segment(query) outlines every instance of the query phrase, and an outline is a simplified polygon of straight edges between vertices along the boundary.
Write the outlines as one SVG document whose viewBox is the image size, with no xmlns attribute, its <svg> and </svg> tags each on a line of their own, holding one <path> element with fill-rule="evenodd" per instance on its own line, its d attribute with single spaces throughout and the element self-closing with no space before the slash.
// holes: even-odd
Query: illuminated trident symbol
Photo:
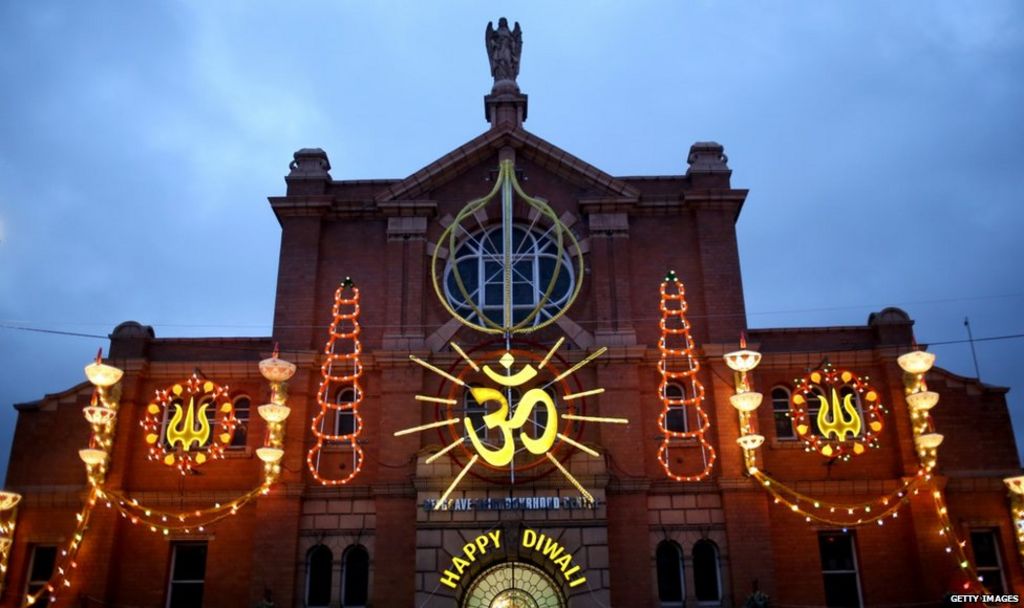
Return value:
<svg viewBox="0 0 1024 608">
<path fill-rule="evenodd" d="M 817 417 L 818 426 L 825 438 L 834 433 L 837 440 L 843 441 L 848 432 L 853 438 L 861 433 L 862 422 L 859 414 L 853 405 L 853 394 L 846 394 L 841 405 L 836 390 L 831 388 L 831 405 L 823 395 L 817 395 L 821 405 Z"/>
<path fill-rule="evenodd" d="M 184 451 L 189 451 L 194 442 L 200 447 L 206 443 L 210 435 L 210 425 L 206 414 L 209 404 L 204 404 L 200 406 L 198 414 L 199 420 L 199 428 L 195 426 L 194 398 L 191 398 L 182 424 L 183 411 L 180 403 L 175 404 L 175 412 L 168 425 L 166 433 L 168 444 L 173 447 L 176 443 L 180 444 Z"/>
</svg>

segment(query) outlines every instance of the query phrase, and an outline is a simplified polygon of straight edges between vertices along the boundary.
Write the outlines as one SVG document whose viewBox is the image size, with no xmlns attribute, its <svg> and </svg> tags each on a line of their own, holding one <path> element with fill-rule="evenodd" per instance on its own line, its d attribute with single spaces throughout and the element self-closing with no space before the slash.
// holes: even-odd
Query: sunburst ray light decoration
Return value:
<svg viewBox="0 0 1024 608">
<path fill-rule="evenodd" d="M 411 360 L 442 379 L 442 388 L 438 395 L 415 395 L 416 400 L 434 409 L 436 421 L 393 432 L 397 436 L 433 430 L 440 432 L 445 444 L 441 450 L 426 459 L 428 464 L 445 455 L 452 457 L 461 469 L 436 503 L 435 509 L 443 509 L 448 498 L 470 471 L 478 465 L 493 473 L 529 479 L 557 469 L 589 502 L 594 497 L 562 462 L 576 449 L 592 457 L 600 457 L 600 453 L 580 441 L 583 422 L 625 424 L 626 418 L 585 416 L 585 398 L 603 393 L 603 388 L 580 390 L 568 382 L 573 375 L 606 352 L 606 348 L 598 348 L 572 366 L 561 369 L 562 360 L 554 356 L 565 339 L 561 339 L 542 356 L 527 348 L 497 349 L 468 353 L 453 341 L 451 348 L 461 356 L 451 371 L 445 371 L 412 354 Z"/>
</svg>

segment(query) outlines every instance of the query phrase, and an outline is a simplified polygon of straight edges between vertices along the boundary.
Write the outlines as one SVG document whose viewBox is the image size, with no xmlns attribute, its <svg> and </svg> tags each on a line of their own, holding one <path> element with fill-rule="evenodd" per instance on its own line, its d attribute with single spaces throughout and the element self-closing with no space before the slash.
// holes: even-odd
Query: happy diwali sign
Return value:
<svg viewBox="0 0 1024 608">
<path fill-rule="evenodd" d="M 554 568 L 560 572 L 570 588 L 579 586 L 587 581 L 581 572 L 582 566 L 574 562 L 572 553 L 553 538 L 535 530 L 527 528 L 523 530 L 519 540 L 519 548 L 533 553 L 536 559 L 548 561 Z M 472 539 L 463 546 L 461 553 L 453 557 L 450 568 L 444 570 L 440 578 L 440 583 L 453 589 L 457 588 L 464 572 L 476 561 L 492 553 L 501 551 L 504 532 L 499 529 L 482 534 Z"/>
</svg>

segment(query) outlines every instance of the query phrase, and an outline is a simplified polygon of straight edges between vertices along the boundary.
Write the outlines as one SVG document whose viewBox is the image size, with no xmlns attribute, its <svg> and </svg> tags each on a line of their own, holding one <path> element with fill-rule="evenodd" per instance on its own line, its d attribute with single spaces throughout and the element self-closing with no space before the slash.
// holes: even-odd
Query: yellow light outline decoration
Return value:
<svg viewBox="0 0 1024 608">
<path fill-rule="evenodd" d="M 571 401 L 576 399 L 583 398 L 589 396 L 602 394 L 606 391 L 603 387 L 575 393 L 563 395 L 562 399 L 565 401 Z"/>
<path fill-rule="evenodd" d="M 576 488 L 584 498 L 592 503 L 594 502 L 594 498 L 572 474 L 548 451 L 545 455 L 555 466 Z"/>
<path fill-rule="evenodd" d="M 541 361 L 538 365 L 538 369 L 542 369 L 549 363 L 551 359 L 555 354 L 564 342 L 565 338 L 564 336 L 560 336 L 556 342 Z"/>
<path fill-rule="evenodd" d="M 457 287 L 466 304 L 481 322 L 474 323 L 460 315 L 448 301 L 441 288 L 438 269 L 441 247 L 436 247 L 431 259 L 431 275 L 432 285 L 439 301 L 450 315 L 464 325 L 488 334 L 520 334 L 533 332 L 552 324 L 572 306 L 580 292 L 585 271 L 583 256 L 575 236 L 558 217 L 554 210 L 542 200 L 529 196 L 523 191 L 516 178 L 514 163 L 508 159 L 500 162 L 498 175 L 493 188 L 488 194 L 467 204 L 444 230 L 438 240 L 439 244 L 447 241 L 449 250 L 453 256 L 457 248 L 458 229 L 462 229 L 462 222 L 490 203 L 496 195 L 511 186 L 516 194 L 541 216 L 552 222 L 556 241 L 555 259 L 559 261 L 555 266 L 550 281 L 539 302 L 523 320 L 513 324 L 508 318 L 501 325 L 488 318 L 470 296 L 459 272 L 452 272 Z M 560 310 L 548 319 L 535 325 L 531 325 L 536 317 L 547 304 L 555 288 L 561 268 L 561 262 L 567 249 L 575 252 L 577 271 L 575 288 Z M 510 268 L 506 263 L 505 274 L 505 291 L 510 292 Z M 510 293 L 505 293 L 506 307 L 506 317 L 511 312 L 506 304 Z M 567 236 L 570 246 L 566 249 L 564 240 Z"/>
<path fill-rule="evenodd" d="M 453 399 L 435 397 L 424 395 L 418 394 L 413 398 L 418 401 L 451 405 L 459 404 L 457 400 Z"/>
<path fill-rule="evenodd" d="M 480 367 L 473 359 L 468 356 L 458 344 L 453 341 L 449 343 L 453 349 L 465 360 L 474 371 L 480 371 Z"/>
<path fill-rule="evenodd" d="M 396 431 L 392 435 L 396 437 L 423 431 L 451 424 L 456 424 L 461 420 L 458 416 L 454 418 L 450 418 L 443 420 L 425 424 Z"/>
<path fill-rule="evenodd" d="M 463 479 L 470 469 L 479 459 L 479 455 L 474 455 L 463 468 L 448 487 L 435 505 L 433 510 L 441 510 L 448 497 Z"/>
<path fill-rule="evenodd" d="M 460 437 L 439 451 L 425 459 L 425 464 L 431 464 L 439 458 L 464 442 L 464 438 Z"/>
<path fill-rule="evenodd" d="M 629 424 L 629 420 L 625 418 L 605 417 L 601 417 L 567 414 L 562 414 L 560 418 L 567 420 L 600 423 L 625 424 Z"/>
<path fill-rule="evenodd" d="M 450 381 L 460 386 L 465 386 L 465 383 L 461 380 L 444 371 L 421 359 L 420 358 L 410 354 L 409 357 L 412 361 Z"/>
<path fill-rule="evenodd" d="M 571 375 L 591 362 L 605 353 L 609 347 L 603 346 L 586 357 L 567 370 L 563 372 L 550 381 L 546 386 L 550 386 L 550 385 L 560 381 Z"/>
<path fill-rule="evenodd" d="M 600 457 L 600 453 L 578 442 L 570 437 L 558 432 L 556 435 L 558 438 L 584 452 L 594 457 Z"/>
</svg>

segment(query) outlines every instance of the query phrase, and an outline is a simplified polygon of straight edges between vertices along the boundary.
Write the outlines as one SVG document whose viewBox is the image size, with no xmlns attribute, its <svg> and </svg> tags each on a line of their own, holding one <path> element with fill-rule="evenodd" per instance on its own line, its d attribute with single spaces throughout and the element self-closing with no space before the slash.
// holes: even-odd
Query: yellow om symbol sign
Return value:
<svg viewBox="0 0 1024 608">
<path fill-rule="evenodd" d="M 556 437 L 557 427 L 555 423 L 557 412 L 552 398 L 544 391 L 538 388 L 531 389 L 525 393 L 519 402 L 511 419 L 508 418 L 509 405 L 505 396 L 499 390 L 483 387 L 471 387 L 471 394 L 481 404 L 493 401 L 499 403 L 499 409 L 484 416 L 483 419 L 488 429 L 500 429 L 502 436 L 502 446 L 496 450 L 484 446 L 476 432 L 470 419 L 464 419 L 466 430 L 475 449 L 485 461 L 494 466 L 505 466 L 512 461 L 515 451 L 515 442 L 513 431 L 522 428 L 530 417 L 538 403 L 542 403 L 546 409 L 548 423 L 540 437 L 532 437 L 524 431 L 520 431 L 519 437 L 527 450 L 534 454 L 543 454 L 551 448 Z"/>
</svg>

